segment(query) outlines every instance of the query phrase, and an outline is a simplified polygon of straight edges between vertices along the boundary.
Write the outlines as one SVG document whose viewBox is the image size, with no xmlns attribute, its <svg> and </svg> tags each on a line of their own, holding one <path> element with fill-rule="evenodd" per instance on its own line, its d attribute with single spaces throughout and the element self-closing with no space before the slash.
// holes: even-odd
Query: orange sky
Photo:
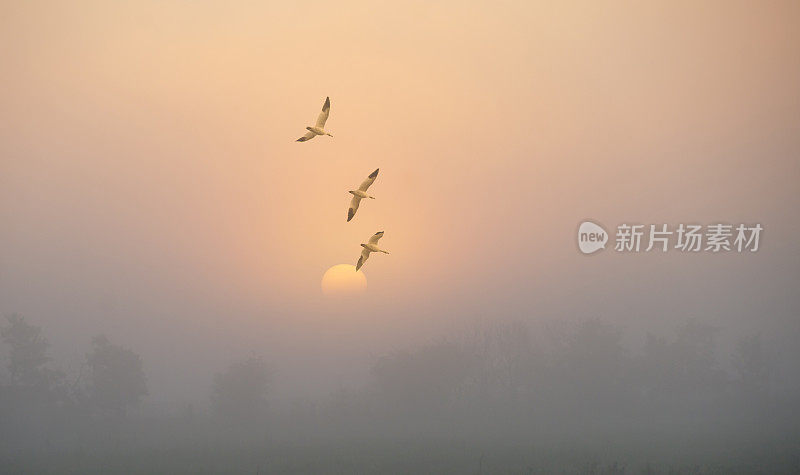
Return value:
<svg viewBox="0 0 800 475">
<path fill-rule="evenodd" d="M 0 6 L 0 184 L 1 250 L 0 299 L 13 311 L 107 327 L 107 331 L 134 332 L 143 321 L 191 321 L 217 330 L 221 314 L 252 329 L 267 321 L 324 319 L 332 304 L 319 293 L 319 278 L 330 265 L 356 262 L 363 242 L 378 229 L 387 232 L 381 243 L 392 255 L 373 256 L 365 268 L 370 285 L 363 302 L 364 319 L 374 322 L 389 303 L 409 311 L 393 318 L 419 322 L 413 331 L 425 336 L 432 313 L 454 318 L 455 309 L 520 310 L 581 308 L 617 298 L 607 294 L 578 304 L 573 297 L 598 286 L 654 284 L 641 290 L 656 304 L 683 299 L 694 288 L 682 279 L 687 273 L 706 283 L 740 268 L 777 283 L 782 308 L 798 308 L 790 288 L 798 277 L 796 249 L 800 134 L 800 6 L 795 2 L 649 2 L 636 4 L 600 2 L 299 2 L 97 2 L 7 2 Z M 621 256 L 609 252 L 588 260 L 576 252 L 573 234 L 578 222 L 587 217 L 612 225 L 622 222 L 763 222 L 772 240 L 755 256 Z M 378 198 L 362 205 L 354 222 L 344 222 L 351 189 L 378 166 L 382 172 L 370 191 Z M 294 142 L 314 120 L 325 96 L 331 96 L 330 137 Z"/>
</svg>

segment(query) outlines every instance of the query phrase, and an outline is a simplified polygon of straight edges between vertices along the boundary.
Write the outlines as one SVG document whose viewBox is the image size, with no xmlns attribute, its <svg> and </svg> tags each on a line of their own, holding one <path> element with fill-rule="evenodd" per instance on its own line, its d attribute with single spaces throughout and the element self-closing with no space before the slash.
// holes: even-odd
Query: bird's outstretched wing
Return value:
<svg viewBox="0 0 800 475">
<path fill-rule="evenodd" d="M 353 194 L 353 198 L 351 200 L 350 206 L 348 210 L 348 216 L 347 221 L 349 222 L 354 216 L 359 206 L 361 199 L 361 198 Z"/>
<path fill-rule="evenodd" d="M 368 249 L 364 248 L 361 253 L 361 255 L 356 265 L 356 271 L 358 271 L 363 265 L 367 260 L 369 257 L 370 252 Z"/>
<path fill-rule="evenodd" d="M 327 96 L 321 112 L 318 117 L 315 127 L 324 128 L 326 122 L 329 116 L 330 110 L 330 100 Z"/>
<path fill-rule="evenodd" d="M 307 133 L 298 139 L 297 138 L 297 142 L 303 142 L 311 139 L 317 135 L 312 132 L 313 131 L 308 131 Z"/>
<path fill-rule="evenodd" d="M 370 185 L 375 181 L 375 180 L 378 174 L 379 170 L 380 169 L 377 169 L 369 175 L 360 185 L 358 189 L 358 190 L 366 192 Z"/>
<path fill-rule="evenodd" d="M 368 242 L 370 244 L 377 244 L 378 240 L 382 237 L 383 237 L 384 233 L 385 232 L 381 231 L 379 232 L 378 232 L 371 237 Z"/>
</svg>

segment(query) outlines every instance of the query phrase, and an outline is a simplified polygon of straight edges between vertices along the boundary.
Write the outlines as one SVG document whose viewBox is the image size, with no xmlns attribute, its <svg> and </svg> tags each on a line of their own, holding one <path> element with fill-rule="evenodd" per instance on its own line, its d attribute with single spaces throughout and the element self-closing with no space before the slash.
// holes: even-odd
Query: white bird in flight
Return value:
<svg viewBox="0 0 800 475">
<path fill-rule="evenodd" d="M 347 222 L 349 222 L 354 216 L 359 207 L 360 201 L 364 198 L 376 199 L 373 195 L 372 197 L 366 193 L 367 189 L 372 185 L 378 175 L 379 169 L 377 169 L 369 175 L 361 184 L 357 190 L 349 190 L 348 192 L 353 195 L 348 212 Z"/>
<path fill-rule="evenodd" d="M 358 261 L 356 267 L 356 272 L 360 269 L 369 257 L 371 252 L 381 252 L 389 255 L 389 252 L 384 250 L 377 247 L 377 243 L 380 238 L 384 235 L 383 231 L 375 233 L 369 240 L 367 244 L 363 243 L 360 245 L 364 248 L 361 253 L 361 256 Z"/>
<path fill-rule="evenodd" d="M 303 142 L 311 139 L 318 135 L 327 135 L 333 137 L 333 135 L 327 132 L 324 127 L 330 112 L 330 100 L 327 96 L 322 110 L 317 119 L 315 126 L 305 127 L 308 131 L 305 135 L 296 140 L 299 142 Z"/>
</svg>

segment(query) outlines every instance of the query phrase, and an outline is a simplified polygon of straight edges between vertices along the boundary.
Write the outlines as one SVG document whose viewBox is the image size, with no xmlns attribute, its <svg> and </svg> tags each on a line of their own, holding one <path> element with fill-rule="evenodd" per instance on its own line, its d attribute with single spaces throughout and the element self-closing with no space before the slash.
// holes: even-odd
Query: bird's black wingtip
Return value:
<svg viewBox="0 0 800 475">
<path fill-rule="evenodd" d="M 374 178 L 378 175 L 379 171 L 379 168 L 377 169 L 369 175 L 369 178 Z"/>
</svg>

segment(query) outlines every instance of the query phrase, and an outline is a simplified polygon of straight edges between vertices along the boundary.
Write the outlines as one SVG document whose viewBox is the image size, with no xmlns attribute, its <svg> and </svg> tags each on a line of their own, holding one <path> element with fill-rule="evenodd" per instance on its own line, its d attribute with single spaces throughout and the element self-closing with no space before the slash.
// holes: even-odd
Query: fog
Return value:
<svg viewBox="0 0 800 475">
<path fill-rule="evenodd" d="M 280 390 L 289 371 L 302 371 L 254 354 L 239 356 L 214 374 L 209 364 L 208 389 L 192 398 L 158 404 L 147 401 L 151 391 L 159 390 L 148 379 L 143 357 L 104 336 L 93 337 L 78 371 L 59 371 L 50 357 L 45 334 L 21 316 L 9 316 L 2 328 L 2 341 L 8 353 L 2 400 L 4 469 L 10 471 L 63 472 L 238 472 L 465 471 L 614 473 L 631 472 L 793 472 L 797 466 L 798 390 L 792 376 L 781 372 L 782 352 L 763 333 L 740 334 L 727 352 L 720 349 L 728 331 L 690 318 L 666 333 L 648 333 L 633 344 L 626 344 L 622 328 L 598 319 L 530 324 L 519 320 L 478 324 L 465 331 L 446 334 L 420 345 L 387 351 L 366 360 L 361 380 L 331 382 L 327 391 Z M 175 373 L 180 380 L 180 364 L 164 361 Z M 334 366 L 351 363 L 337 356 Z"/>
<path fill-rule="evenodd" d="M 674 4 L 490 2 L 328 3 L 5 3 L 0 6 L 0 373 L 0 473 L 795 473 L 800 471 L 800 253 L 796 242 L 800 229 L 800 8 L 796 2 Z M 760 224 L 764 228 L 758 252 L 616 252 L 612 238 L 606 249 L 590 256 L 579 253 L 575 233 L 586 218 L 612 233 L 619 224 Z M 330 266 L 357 261 L 363 241 L 379 229 L 388 255 L 372 257 L 363 269 L 368 283 L 365 293 L 348 297 L 323 296 L 319 281 Z M 345 222 L 350 190 L 378 166 L 381 172 L 353 222 Z M 296 144 L 328 95 L 331 99 L 330 136 Z"/>
</svg>

